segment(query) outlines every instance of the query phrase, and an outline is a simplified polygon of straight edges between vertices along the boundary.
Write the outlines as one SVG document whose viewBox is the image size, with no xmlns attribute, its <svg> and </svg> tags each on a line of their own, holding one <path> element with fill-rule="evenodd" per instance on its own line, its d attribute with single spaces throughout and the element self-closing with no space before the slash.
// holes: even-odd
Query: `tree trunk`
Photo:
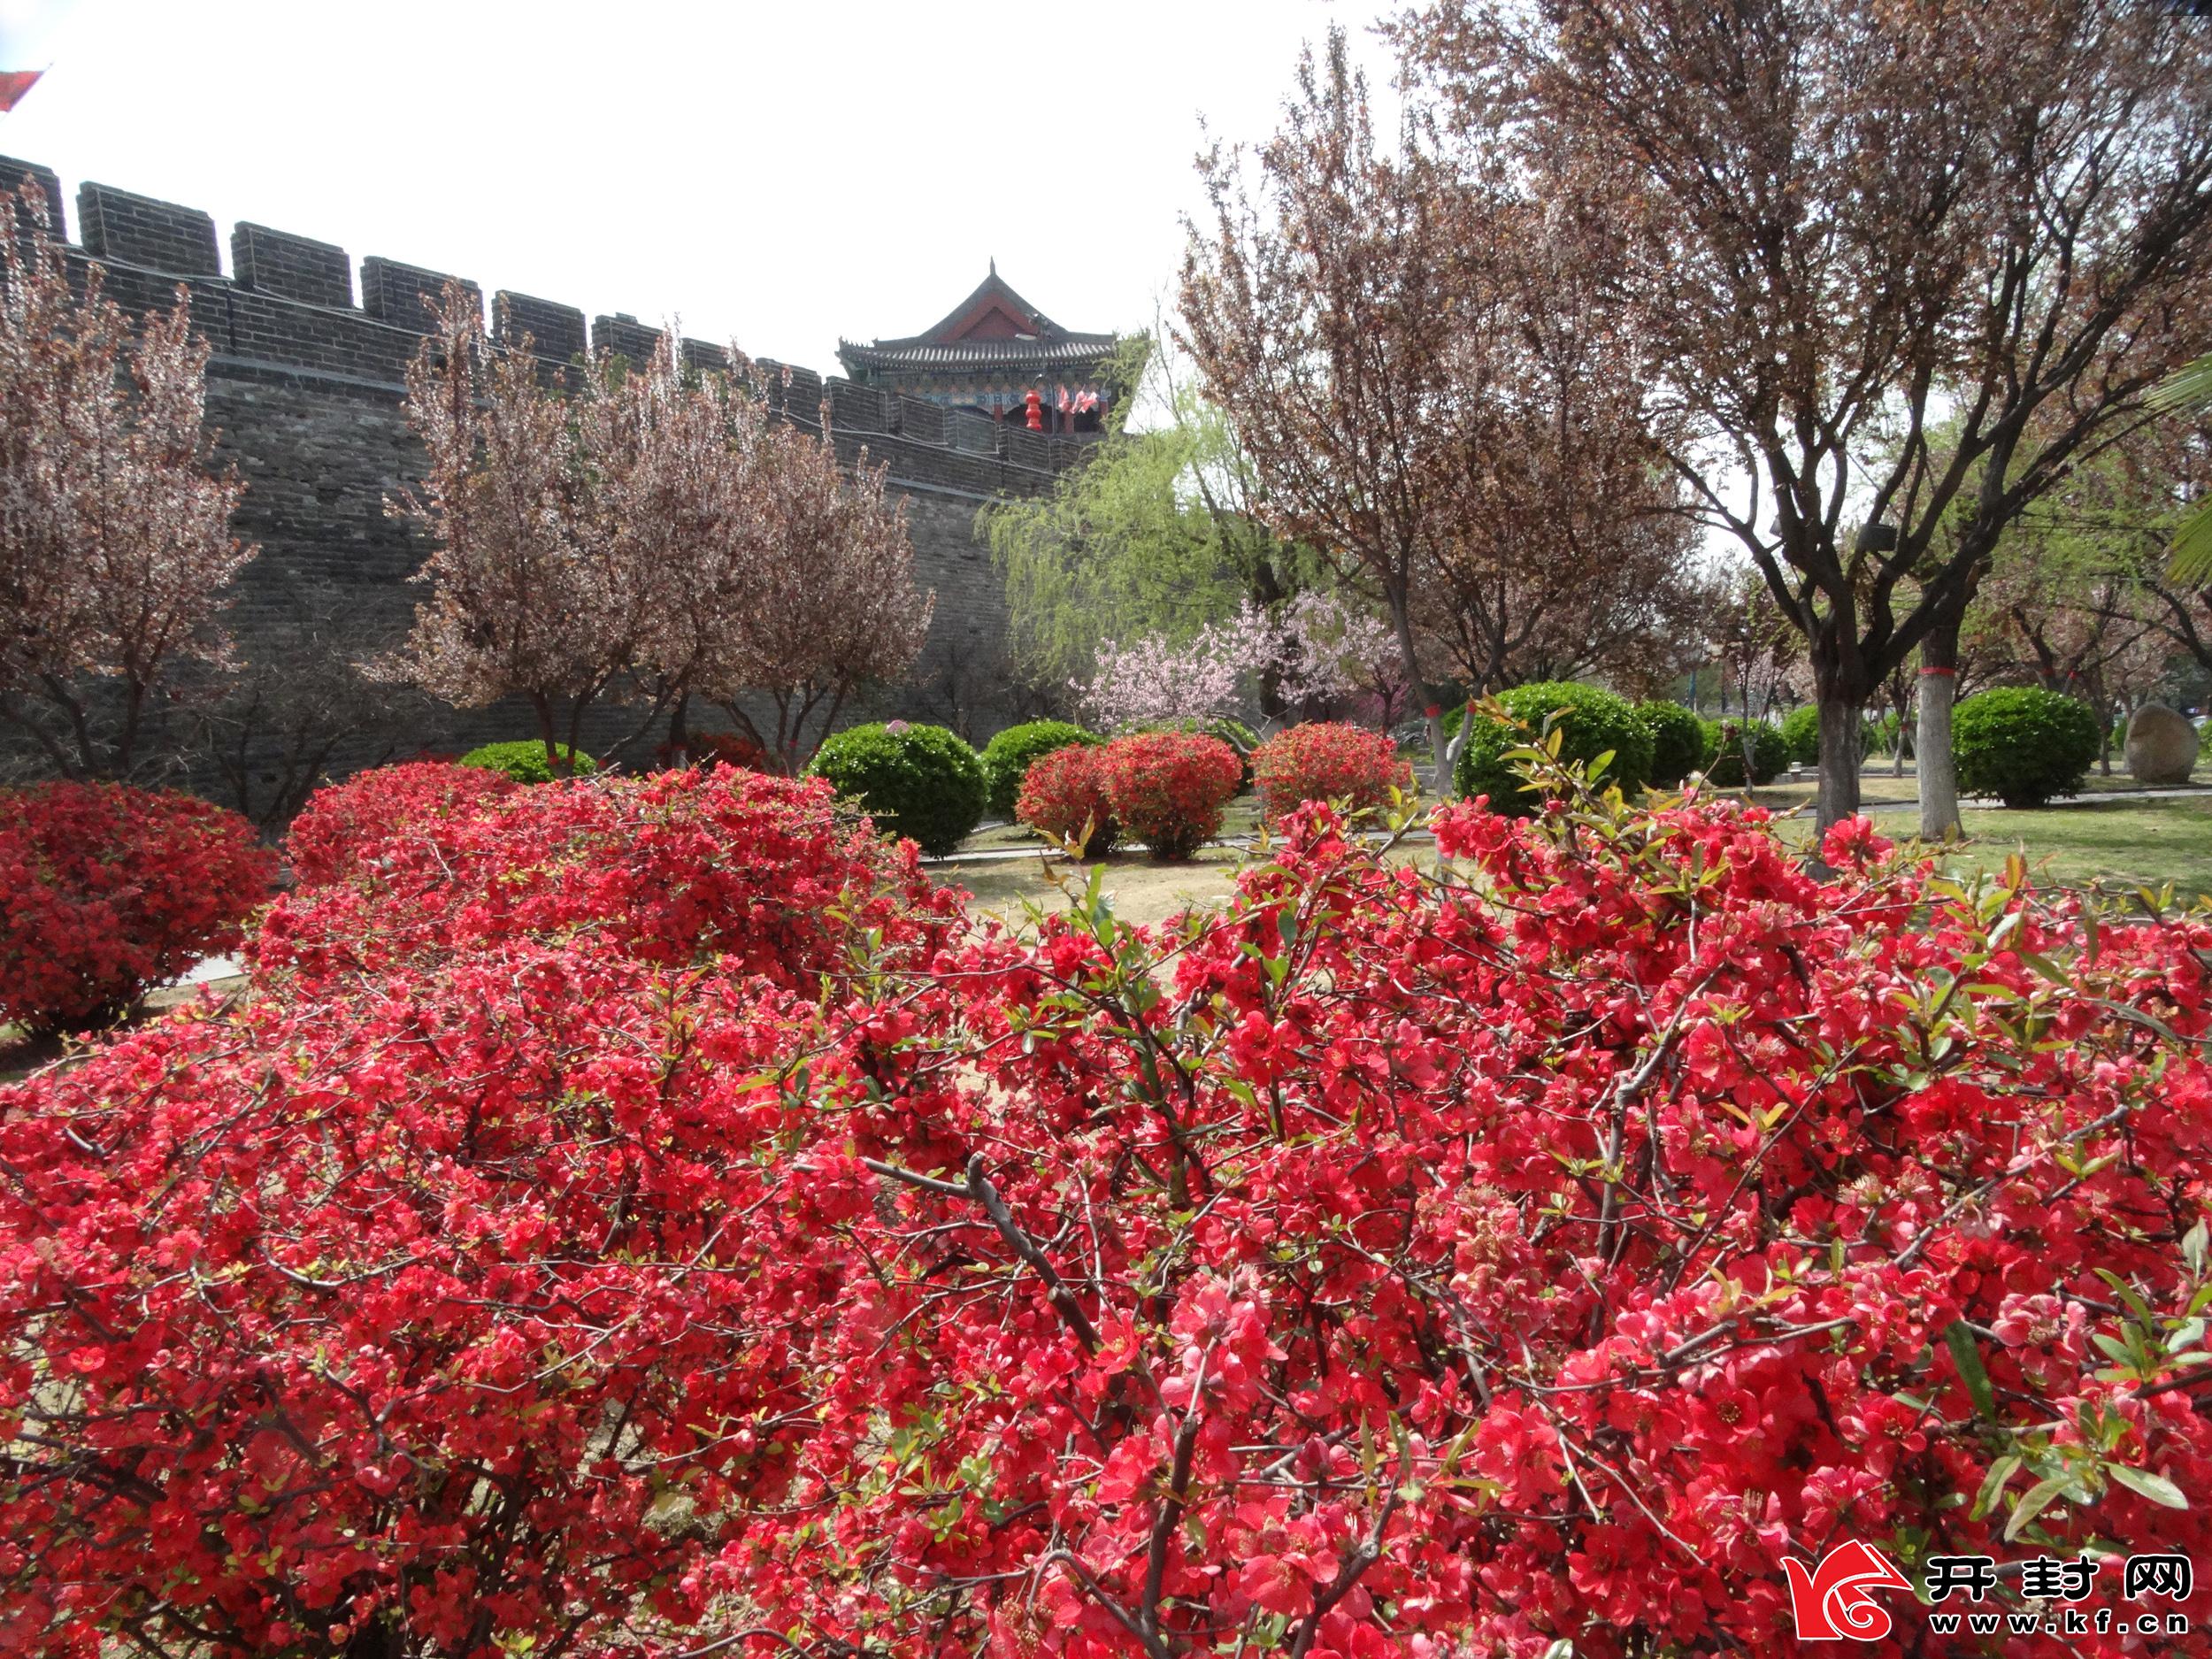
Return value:
<svg viewBox="0 0 2212 1659">
<path fill-rule="evenodd" d="M 1923 640 L 1919 684 L 1919 709 L 1916 748 L 1921 837 L 1931 841 L 1955 839 L 1961 832 L 1956 769 L 1952 741 L 1952 713 L 1956 692 L 1958 624 L 1940 623 Z"/>
<path fill-rule="evenodd" d="M 560 776 L 562 770 L 549 698 L 545 693 L 534 691 L 529 695 L 549 769 L 556 776 Z"/>
<path fill-rule="evenodd" d="M 690 764 L 688 747 L 687 707 L 690 693 L 687 687 L 675 699 L 669 721 L 667 742 L 671 750 L 671 763 L 679 765 Z"/>
<path fill-rule="evenodd" d="M 1421 671 L 1417 649 L 1409 621 L 1408 597 L 1402 589 L 1386 592 L 1408 682 L 1424 710 L 1432 759 L 1432 785 L 1439 797 L 1448 797 L 1452 788 L 1451 758 L 1447 755 L 1440 706 L 1434 701 Z"/>
<path fill-rule="evenodd" d="M 1824 692 L 1818 702 L 1819 737 L 1817 822 L 1822 830 L 1857 815 L 1859 810 L 1861 761 L 1859 741 L 1863 704 Z"/>
</svg>

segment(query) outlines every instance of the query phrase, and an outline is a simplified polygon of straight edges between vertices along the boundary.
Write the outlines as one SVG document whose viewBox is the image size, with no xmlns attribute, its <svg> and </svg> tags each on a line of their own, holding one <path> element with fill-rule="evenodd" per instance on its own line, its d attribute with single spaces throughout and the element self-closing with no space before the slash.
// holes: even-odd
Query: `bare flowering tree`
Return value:
<svg viewBox="0 0 2212 1659">
<path fill-rule="evenodd" d="M 550 759 L 577 742 L 587 710 L 604 697 L 648 704 L 641 728 L 695 698 L 719 704 L 787 769 L 802 765 L 861 684 L 902 674 L 918 655 L 931 617 L 931 598 L 917 590 L 902 505 L 887 497 L 882 468 L 841 469 L 831 442 L 772 417 L 741 354 L 728 374 L 687 375 L 672 330 L 642 366 L 598 357 L 573 388 L 545 378 L 525 338 L 511 351 L 488 342 L 475 303 L 456 288 L 410 373 L 409 411 L 430 456 L 424 483 L 393 508 L 423 523 L 437 544 L 419 579 L 434 586 L 405 649 L 384 669 L 463 707 L 518 695 L 531 704 Z M 776 710 L 765 724 L 753 718 L 756 701 Z"/>
<path fill-rule="evenodd" d="M 244 487 L 231 471 L 212 472 L 204 414 L 205 342 L 193 338 L 182 296 L 171 311 L 148 314 L 134 339 L 126 315 L 103 295 L 100 267 L 88 265 L 77 292 L 36 189 L 26 186 L 19 203 L 0 196 L 0 718 L 27 734 L 57 769 L 72 777 L 127 775 L 174 668 L 189 658 L 221 666 L 228 653 L 213 619 L 227 583 L 257 550 L 232 536 L 228 520 Z"/>
<path fill-rule="evenodd" d="M 902 676 L 920 653 L 933 611 L 933 595 L 918 588 L 903 503 L 887 494 L 885 467 L 869 465 L 864 449 L 850 469 L 841 468 L 830 441 L 826 404 L 820 439 L 790 424 L 771 421 L 761 401 L 733 391 L 726 394 L 738 440 L 729 452 L 733 510 L 722 526 L 689 621 L 698 654 L 686 672 L 696 694 L 719 705 L 787 772 L 803 767 L 859 687 Z"/>
</svg>

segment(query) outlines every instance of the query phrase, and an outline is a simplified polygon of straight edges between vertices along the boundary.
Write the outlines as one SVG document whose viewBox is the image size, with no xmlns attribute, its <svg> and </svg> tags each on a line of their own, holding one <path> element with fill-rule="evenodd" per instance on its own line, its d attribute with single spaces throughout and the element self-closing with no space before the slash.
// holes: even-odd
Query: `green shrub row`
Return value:
<svg viewBox="0 0 2212 1659">
<path fill-rule="evenodd" d="M 504 774 L 519 784 L 541 784 L 552 781 L 556 774 L 548 759 L 544 743 L 535 738 L 484 744 L 462 757 L 459 764 Z M 596 772 L 599 765 L 593 757 L 572 747 L 557 746 L 572 775 L 584 776 Z"/>
<path fill-rule="evenodd" d="M 1047 754 L 1069 746 L 1098 746 L 1104 739 L 1074 724 L 1056 720 L 1038 720 L 1007 727 L 990 739 L 980 754 L 987 779 L 987 803 L 989 812 L 1006 818 L 1013 817 L 1022 785 L 1031 764 Z"/>
</svg>

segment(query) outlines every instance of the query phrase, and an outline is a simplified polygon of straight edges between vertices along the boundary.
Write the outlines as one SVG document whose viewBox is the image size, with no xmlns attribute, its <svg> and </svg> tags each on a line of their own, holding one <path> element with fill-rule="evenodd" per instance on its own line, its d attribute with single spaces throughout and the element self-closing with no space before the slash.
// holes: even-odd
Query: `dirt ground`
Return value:
<svg viewBox="0 0 2212 1659">
<path fill-rule="evenodd" d="M 1218 905 L 1229 892 L 1234 872 L 1245 855 L 1234 849 L 1214 849 L 1192 860 L 1155 864 L 1141 855 L 1116 855 L 1104 861 L 1109 869 L 1104 886 L 1117 916 L 1133 923 L 1156 923 L 1195 905 Z M 965 889 L 967 908 L 977 915 L 994 916 L 1018 928 L 1025 923 L 1028 903 L 1046 911 L 1065 911 L 1071 902 L 1061 884 L 1070 884 L 1079 893 L 1088 872 L 1085 864 L 1039 856 L 943 866 L 933 872 L 939 883 Z"/>
</svg>

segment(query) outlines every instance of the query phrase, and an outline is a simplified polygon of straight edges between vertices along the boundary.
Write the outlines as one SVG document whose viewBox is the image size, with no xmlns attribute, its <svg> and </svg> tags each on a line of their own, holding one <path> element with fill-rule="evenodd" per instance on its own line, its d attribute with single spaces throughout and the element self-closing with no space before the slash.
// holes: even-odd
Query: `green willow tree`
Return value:
<svg viewBox="0 0 2212 1659">
<path fill-rule="evenodd" d="M 1055 703 L 1091 672 L 1101 641 L 1156 636 L 1178 646 L 1235 612 L 1243 600 L 1270 606 L 1312 584 L 1318 563 L 1269 532 L 1251 510 L 1256 481 L 1229 421 L 1178 370 L 1154 334 L 1137 334 L 1127 342 L 1110 376 L 1133 391 L 1113 412 L 1114 426 L 1081 466 L 1064 474 L 1049 496 L 994 503 L 982 510 L 978 521 L 1004 577 L 1012 660 L 1035 692 Z M 1133 406 L 1148 416 L 1141 431 L 1128 424 Z"/>
<path fill-rule="evenodd" d="M 2202 496 L 2183 519 L 2176 534 L 2168 578 L 2176 585 L 2197 589 L 2212 583 L 2212 493 Z M 2178 373 L 2159 390 L 2154 402 L 2167 411 L 2178 413 L 2212 413 L 2212 353 L 2208 353 Z"/>
</svg>

